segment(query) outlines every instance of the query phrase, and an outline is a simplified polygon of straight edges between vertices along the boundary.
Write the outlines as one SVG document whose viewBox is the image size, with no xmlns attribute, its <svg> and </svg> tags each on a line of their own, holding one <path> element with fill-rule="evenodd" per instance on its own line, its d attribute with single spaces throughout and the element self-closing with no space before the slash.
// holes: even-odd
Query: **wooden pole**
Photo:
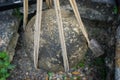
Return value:
<svg viewBox="0 0 120 80">
<path fill-rule="evenodd" d="M 28 16 L 28 0 L 23 0 L 24 6 L 23 4 L 24 11 L 24 15 L 23 24 L 23 28 L 25 31 L 26 24 L 27 26 Z"/>
<path fill-rule="evenodd" d="M 78 10 L 77 5 L 75 0 L 69 0 L 74 12 L 76 18 L 80 27 L 82 32 L 88 43 L 89 45 L 90 41 L 88 37 L 88 34 L 84 25 L 82 21 Z"/>
<path fill-rule="evenodd" d="M 61 44 L 62 52 L 63 60 L 64 64 L 65 72 L 69 71 L 69 65 L 68 60 L 66 47 L 64 33 L 63 26 L 61 14 L 60 5 L 59 0 L 54 0 L 55 9 L 56 13 L 58 26 L 59 30 L 59 35 Z"/>
<path fill-rule="evenodd" d="M 46 3 L 49 8 L 51 8 L 53 3 L 53 0 L 46 0 Z"/>
<path fill-rule="evenodd" d="M 41 26 L 42 14 L 42 4 L 43 0 L 37 0 L 37 5 L 36 18 L 35 24 L 34 37 L 34 66 L 37 70 L 38 62 L 39 49 L 40 43 L 39 44 L 40 41 L 40 35 L 41 31 L 39 30 L 41 30 Z"/>
<path fill-rule="evenodd" d="M 81 30 L 84 36 L 85 37 L 88 44 L 89 49 L 90 48 L 94 55 L 94 57 L 99 57 L 99 56 L 104 54 L 104 52 L 101 47 L 96 40 L 92 39 L 91 40 L 89 39 L 87 31 L 83 23 L 80 15 L 78 9 L 77 5 L 75 0 L 69 0 L 74 12 L 75 16 L 77 20 Z"/>
</svg>

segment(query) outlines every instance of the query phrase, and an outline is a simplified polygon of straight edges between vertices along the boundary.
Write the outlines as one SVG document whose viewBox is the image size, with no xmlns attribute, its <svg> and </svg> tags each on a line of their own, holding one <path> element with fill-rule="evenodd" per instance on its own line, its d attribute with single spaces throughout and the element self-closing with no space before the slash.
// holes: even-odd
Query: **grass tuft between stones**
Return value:
<svg viewBox="0 0 120 80">
<path fill-rule="evenodd" d="M 10 63 L 9 59 L 9 55 L 5 52 L 0 52 L 0 80 L 6 80 L 10 75 L 9 70 L 11 70 L 15 68 L 15 66 Z"/>
</svg>

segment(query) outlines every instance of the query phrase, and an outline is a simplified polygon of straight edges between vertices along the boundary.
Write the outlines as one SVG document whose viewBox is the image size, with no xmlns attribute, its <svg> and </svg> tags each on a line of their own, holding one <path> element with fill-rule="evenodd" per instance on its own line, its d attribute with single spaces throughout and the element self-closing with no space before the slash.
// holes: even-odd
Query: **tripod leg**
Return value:
<svg viewBox="0 0 120 80">
<path fill-rule="evenodd" d="M 49 8 L 53 7 L 52 6 L 53 0 L 46 0 L 46 3 Z"/>
<path fill-rule="evenodd" d="M 77 20 L 81 30 L 84 36 L 85 37 L 88 44 L 88 46 L 91 50 L 93 53 L 95 57 L 97 57 L 104 54 L 104 52 L 101 47 L 99 43 L 95 40 L 93 39 L 89 40 L 88 34 L 86 29 L 81 19 L 81 17 L 79 13 L 77 5 L 75 0 L 69 0 L 75 14 L 75 16 Z"/>
<path fill-rule="evenodd" d="M 65 40 L 64 33 L 62 20 L 60 7 L 59 0 L 54 0 L 55 9 L 56 13 L 58 26 L 59 30 L 59 35 L 61 44 L 62 52 L 63 60 L 64 64 L 65 72 L 69 71 L 69 66 L 67 54 Z"/>
<path fill-rule="evenodd" d="M 50 0 L 50 7 L 52 7 L 53 1 L 54 0 Z"/>
<path fill-rule="evenodd" d="M 23 27 L 24 31 L 26 26 L 28 19 L 27 21 L 28 17 L 28 0 L 23 0 L 24 2 L 23 1 L 24 5 L 24 8 L 23 6 L 24 10 L 24 14 L 23 25 Z"/>
<path fill-rule="evenodd" d="M 81 30 L 88 43 L 89 46 L 90 40 L 89 42 L 88 34 L 86 30 L 85 26 L 84 26 L 79 13 L 76 2 L 75 0 L 69 0 L 74 12 L 75 16 L 77 20 Z"/>
<path fill-rule="evenodd" d="M 46 3 L 49 8 L 51 7 L 48 5 L 50 5 L 49 0 L 46 0 Z"/>
<path fill-rule="evenodd" d="M 37 70 L 38 62 L 39 47 L 40 43 L 39 44 L 40 40 L 40 34 L 41 30 L 40 32 L 41 28 L 41 24 L 42 14 L 42 4 L 43 0 L 37 0 L 37 5 L 36 18 L 35 24 L 34 37 L 34 65 Z"/>
</svg>

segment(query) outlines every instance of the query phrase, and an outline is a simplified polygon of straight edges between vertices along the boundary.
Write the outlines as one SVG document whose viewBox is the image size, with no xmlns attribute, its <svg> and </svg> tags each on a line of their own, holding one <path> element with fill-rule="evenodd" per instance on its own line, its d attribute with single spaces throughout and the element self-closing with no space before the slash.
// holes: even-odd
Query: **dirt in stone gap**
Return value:
<svg viewBox="0 0 120 80">
<path fill-rule="evenodd" d="M 23 41 L 22 37 L 23 33 L 20 29 L 20 35 L 18 43 L 16 49 L 16 51 L 12 64 L 16 65 L 15 69 L 11 71 L 11 76 L 7 79 L 10 80 L 114 80 L 114 62 L 115 44 L 115 36 L 116 32 L 117 20 L 116 20 L 112 22 L 105 22 L 93 21 L 85 19 L 83 19 L 84 24 L 87 25 L 89 25 L 93 28 L 86 27 L 90 34 L 92 31 L 95 35 L 91 34 L 88 35 L 92 38 L 95 38 L 101 45 L 102 46 L 104 51 L 105 51 L 105 54 L 97 58 L 94 58 L 92 55 L 90 50 L 89 49 L 84 60 L 79 63 L 78 65 L 73 68 L 67 73 L 61 71 L 57 72 L 51 72 L 40 69 L 41 70 L 35 70 L 34 67 L 29 60 L 29 59 L 26 53 L 25 52 L 23 42 L 21 41 Z M 92 29 L 93 30 L 88 30 L 90 29 Z"/>
</svg>

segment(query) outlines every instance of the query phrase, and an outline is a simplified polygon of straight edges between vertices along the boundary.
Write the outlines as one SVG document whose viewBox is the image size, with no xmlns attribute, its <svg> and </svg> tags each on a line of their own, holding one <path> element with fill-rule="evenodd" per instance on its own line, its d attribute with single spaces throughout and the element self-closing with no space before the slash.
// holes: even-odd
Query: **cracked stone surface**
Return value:
<svg viewBox="0 0 120 80">
<path fill-rule="evenodd" d="M 19 21 L 18 21 L 16 17 L 15 19 L 15 17 L 11 15 L 11 11 L 6 11 L 4 12 L 0 12 L 0 51 L 4 51 L 8 52 L 8 53 L 10 57 L 10 61 L 12 61 L 15 51 L 15 49 L 17 42 L 19 36 L 17 32 L 18 30 L 19 25 Z"/>
</svg>

